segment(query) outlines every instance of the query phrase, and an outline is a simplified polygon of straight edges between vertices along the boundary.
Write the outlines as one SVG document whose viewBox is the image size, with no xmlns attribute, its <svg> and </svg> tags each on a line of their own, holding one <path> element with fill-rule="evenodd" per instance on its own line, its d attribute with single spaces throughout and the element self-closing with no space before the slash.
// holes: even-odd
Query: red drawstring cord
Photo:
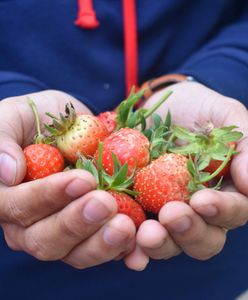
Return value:
<svg viewBox="0 0 248 300">
<path fill-rule="evenodd" d="M 75 22 L 76 25 L 82 28 L 87 29 L 94 29 L 98 27 L 99 25 L 99 21 L 97 20 L 95 10 L 94 12 L 92 0 L 78 0 L 78 5 L 79 7 L 78 12 L 78 16 Z"/>
<path fill-rule="evenodd" d="M 138 44 L 137 33 L 136 10 L 136 0 L 122 0 L 123 8 L 123 16 L 124 38 L 124 46 L 125 72 L 126 94 L 128 96 L 133 86 L 138 87 Z M 78 4 L 79 8 L 78 13 L 78 17 L 75 24 L 82 28 L 87 29 L 94 29 L 99 26 L 99 22 L 96 17 L 96 14 L 93 8 L 92 0 L 78 0 Z"/>
<path fill-rule="evenodd" d="M 136 0 L 123 0 L 123 11 L 124 33 L 124 39 L 125 61 L 125 72 L 126 92 L 127 97 L 134 85 L 137 89 L 138 77 L 138 46 L 137 33 L 136 10 Z"/>
</svg>

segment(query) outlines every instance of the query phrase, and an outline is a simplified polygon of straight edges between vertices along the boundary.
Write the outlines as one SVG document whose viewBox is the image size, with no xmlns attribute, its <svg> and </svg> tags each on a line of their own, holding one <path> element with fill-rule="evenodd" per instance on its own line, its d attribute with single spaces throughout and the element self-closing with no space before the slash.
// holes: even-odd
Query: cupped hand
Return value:
<svg viewBox="0 0 248 300">
<path fill-rule="evenodd" d="M 189 205 L 181 202 L 170 202 L 164 205 L 158 214 L 158 221 L 148 220 L 141 225 L 137 234 L 137 244 L 135 250 L 125 258 L 126 265 L 130 268 L 140 270 L 145 268 L 150 258 L 157 259 L 167 259 L 183 252 L 192 257 L 201 260 L 205 260 L 217 254 L 223 249 L 226 239 L 226 234 L 229 229 L 233 229 L 243 225 L 247 222 L 248 218 L 248 170 L 248 115 L 246 107 L 236 100 L 225 97 L 198 83 L 192 82 L 173 85 L 168 89 L 173 90 L 173 94 L 157 112 L 164 118 L 169 108 L 172 115 L 172 121 L 193 130 L 195 122 L 204 125 L 210 120 L 216 127 L 232 125 L 236 125 L 244 135 L 237 147 L 239 154 L 233 158 L 231 168 L 231 178 L 225 182 L 223 187 L 220 191 L 216 191 L 208 189 L 197 192 L 191 197 Z M 168 88 L 153 95 L 144 106 L 151 107 Z"/>
<path fill-rule="evenodd" d="M 35 121 L 32 111 L 27 103 L 27 96 L 23 96 L 5 99 L 0 102 L 0 182 L 0 222 L 7 243 L 11 249 L 24 251 L 41 260 L 62 260 L 73 267 L 80 268 L 90 267 L 113 259 L 122 253 L 130 250 L 134 244 L 135 226 L 127 216 L 116 214 L 117 210 L 116 202 L 111 195 L 106 192 L 95 190 L 96 184 L 94 177 L 88 172 L 81 170 L 72 170 L 55 174 L 42 179 L 23 183 L 26 170 L 26 164 L 22 149 L 31 142 L 35 133 Z M 88 108 L 72 97 L 64 93 L 56 91 L 46 91 L 28 95 L 36 103 L 42 122 L 47 122 L 45 112 L 48 111 L 55 115 L 63 111 L 67 102 L 72 102 L 78 112 L 91 113 Z"/>
</svg>

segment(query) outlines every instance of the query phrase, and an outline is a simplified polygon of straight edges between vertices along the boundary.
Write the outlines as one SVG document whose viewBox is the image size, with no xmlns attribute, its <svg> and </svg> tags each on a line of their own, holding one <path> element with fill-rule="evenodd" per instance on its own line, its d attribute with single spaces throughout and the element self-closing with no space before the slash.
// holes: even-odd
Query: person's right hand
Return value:
<svg viewBox="0 0 248 300">
<path fill-rule="evenodd" d="M 134 245 L 135 227 L 131 219 L 124 215 L 117 214 L 117 204 L 113 197 L 107 192 L 95 190 L 96 184 L 92 174 L 82 170 L 72 170 L 55 174 L 43 179 L 22 183 L 25 176 L 26 166 L 22 148 L 29 144 L 35 134 L 35 121 L 32 111 L 27 103 L 27 96 L 21 96 L 1 100 L 0 105 L 0 223 L 3 229 L 6 241 L 9 247 L 14 250 L 22 250 L 41 260 L 62 260 L 66 263 L 77 268 L 85 268 L 100 264 L 118 257 L 121 253 L 130 251 Z M 56 91 L 46 91 L 28 95 L 36 104 L 43 123 L 47 121 L 44 113 L 48 111 L 55 115 L 63 111 L 66 103 L 71 101 L 78 112 L 90 113 L 86 106 L 67 94 Z"/>
</svg>

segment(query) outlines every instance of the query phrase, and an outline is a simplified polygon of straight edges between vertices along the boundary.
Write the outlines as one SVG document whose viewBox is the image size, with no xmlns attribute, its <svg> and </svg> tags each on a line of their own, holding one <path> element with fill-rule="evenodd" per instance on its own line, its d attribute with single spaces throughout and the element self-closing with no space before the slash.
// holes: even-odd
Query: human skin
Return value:
<svg viewBox="0 0 248 300">
<path fill-rule="evenodd" d="M 81 269 L 94 266 L 114 259 L 123 258 L 129 269 L 144 270 L 150 258 L 159 259 L 168 259 L 183 252 L 194 258 L 202 260 L 207 259 L 220 252 L 226 242 L 226 229 L 233 229 L 246 223 L 248 215 L 248 187 L 244 184 L 248 178 L 246 167 L 248 160 L 248 115 L 245 107 L 236 100 L 227 98 L 197 83 L 182 83 L 169 87 L 175 92 L 158 111 L 164 117 L 169 106 L 174 122 L 193 129 L 195 120 L 202 124 L 210 120 L 217 126 L 236 124 L 245 136 L 238 145 L 239 154 L 233 160 L 231 170 L 232 180 L 223 187 L 222 191 L 205 190 L 197 193 L 192 197 L 189 205 L 179 202 L 167 203 L 160 211 L 158 221 L 148 220 L 141 225 L 135 239 L 135 227 L 131 220 L 125 215 L 116 214 L 117 209 L 115 201 L 107 192 L 95 190 L 96 186 L 94 178 L 88 173 L 81 170 L 74 170 L 53 175 L 33 182 L 21 183 L 25 175 L 25 162 L 21 148 L 30 143 L 35 133 L 35 124 L 32 112 L 26 102 L 26 96 L 9 98 L 0 102 L 0 175 L 2 182 L 0 186 L 0 223 L 3 229 L 6 241 L 11 249 L 24 251 L 41 260 L 61 260 L 74 267 Z M 78 111 L 91 113 L 85 106 L 67 94 L 56 91 L 47 91 L 28 95 L 35 101 L 43 121 L 47 121 L 44 114 L 48 109 L 54 115 L 63 110 L 66 102 L 72 101 Z M 157 93 L 147 101 L 146 107 L 151 106 L 168 89 Z M 7 159 L 6 153 L 13 159 Z"/>
<path fill-rule="evenodd" d="M 225 182 L 223 188 L 219 191 L 207 189 L 195 193 L 190 200 L 189 205 L 181 202 L 170 202 L 164 205 L 158 214 L 158 221 L 148 220 L 141 225 L 137 233 L 136 246 L 134 250 L 124 258 L 127 266 L 132 269 L 141 270 L 145 268 L 150 258 L 157 259 L 168 259 L 183 252 L 196 259 L 205 260 L 217 254 L 222 250 L 226 240 L 226 234 L 229 229 L 234 229 L 245 224 L 248 218 L 248 167 L 248 115 L 246 107 L 236 100 L 224 96 L 196 82 L 186 82 L 171 86 L 155 94 L 145 103 L 144 107 L 150 107 L 168 90 L 173 90 L 172 95 L 157 112 L 164 118 L 169 107 L 172 117 L 172 122 L 193 129 L 195 121 L 203 125 L 210 120 L 216 126 L 236 125 L 244 135 L 237 147 L 239 154 L 233 158 L 231 166 L 231 179 Z"/>
<path fill-rule="evenodd" d="M 11 249 L 24 251 L 40 260 L 61 260 L 74 267 L 81 269 L 98 265 L 113 259 L 124 252 L 130 252 L 134 245 L 135 227 L 132 221 L 125 215 L 117 214 L 117 206 L 113 197 L 108 192 L 96 190 L 96 183 L 94 177 L 88 172 L 81 170 L 72 170 L 55 174 L 45 178 L 34 181 L 22 183 L 26 169 L 25 159 L 21 149 L 30 143 L 35 134 L 35 122 L 33 112 L 27 104 L 27 95 L 5 99 L 0 102 L 0 176 L 1 180 L 0 187 L 0 223 L 3 230 L 7 244 Z M 55 115 L 64 110 L 65 104 L 69 101 L 73 103 L 77 111 L 83 113 L 91 113 L 83 104 L 67 94 L 57 91 L 45 91 L 28 95 L 36 103 L 42 122 L 47 122 L 45 112 L 48 111 Z"/>
</svg>

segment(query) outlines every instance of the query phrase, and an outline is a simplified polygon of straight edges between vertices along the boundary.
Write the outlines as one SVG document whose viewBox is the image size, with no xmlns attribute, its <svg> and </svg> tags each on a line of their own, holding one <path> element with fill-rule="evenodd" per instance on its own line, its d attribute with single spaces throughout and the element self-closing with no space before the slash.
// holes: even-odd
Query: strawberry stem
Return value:
<svg viewBox="0 0 248 300">
<path fill-rule="evenodd" d="M 99 142 L 98 147 L 98 157 L 97 162 L 98 178 L 98 189 L 103 189 L 103 169 L 102 164 L 103 148 L 103 143 L 101 142 Z"/>
<path fill-rule="evenodd" d="M 34 102 L 31 98 L 27 97 L 27 101 L 32 110 L 34 114 L 36 124 L 37 132 L 37 133 L 35 141 L 38 145 L 39 144 L 43 143 L 43 135 L 41 133 L 40 123 L 39 116 L 37 110 L 36 104 Z"/>
<path fill-rule="evenodd" d="M 144 118 L 146 119 L 152 115 L 162 104 L 166 101 L 173 92 L 174 91 L 169 91 L 163 95 L 159 100 L 151 109 L 147 110 L 144 114 Z M 141 124 L 141 120 L 138 120 L 135 125 L 135 127 Z"/>
<path fill-rule="evenodd" d="M 211 174 L 207 177 L 203 179 L 205 180 L 200 181 L 196 181 L 196 184 L 201 184 L 209 181 L 216 177 L 219 173 L 223 170 L 230 160 L 233 154 L 234 150 L 234 145 L 230 147 L 226 157 L 225 160 L 223 160 L 222 164 Z"/>
</svg>

